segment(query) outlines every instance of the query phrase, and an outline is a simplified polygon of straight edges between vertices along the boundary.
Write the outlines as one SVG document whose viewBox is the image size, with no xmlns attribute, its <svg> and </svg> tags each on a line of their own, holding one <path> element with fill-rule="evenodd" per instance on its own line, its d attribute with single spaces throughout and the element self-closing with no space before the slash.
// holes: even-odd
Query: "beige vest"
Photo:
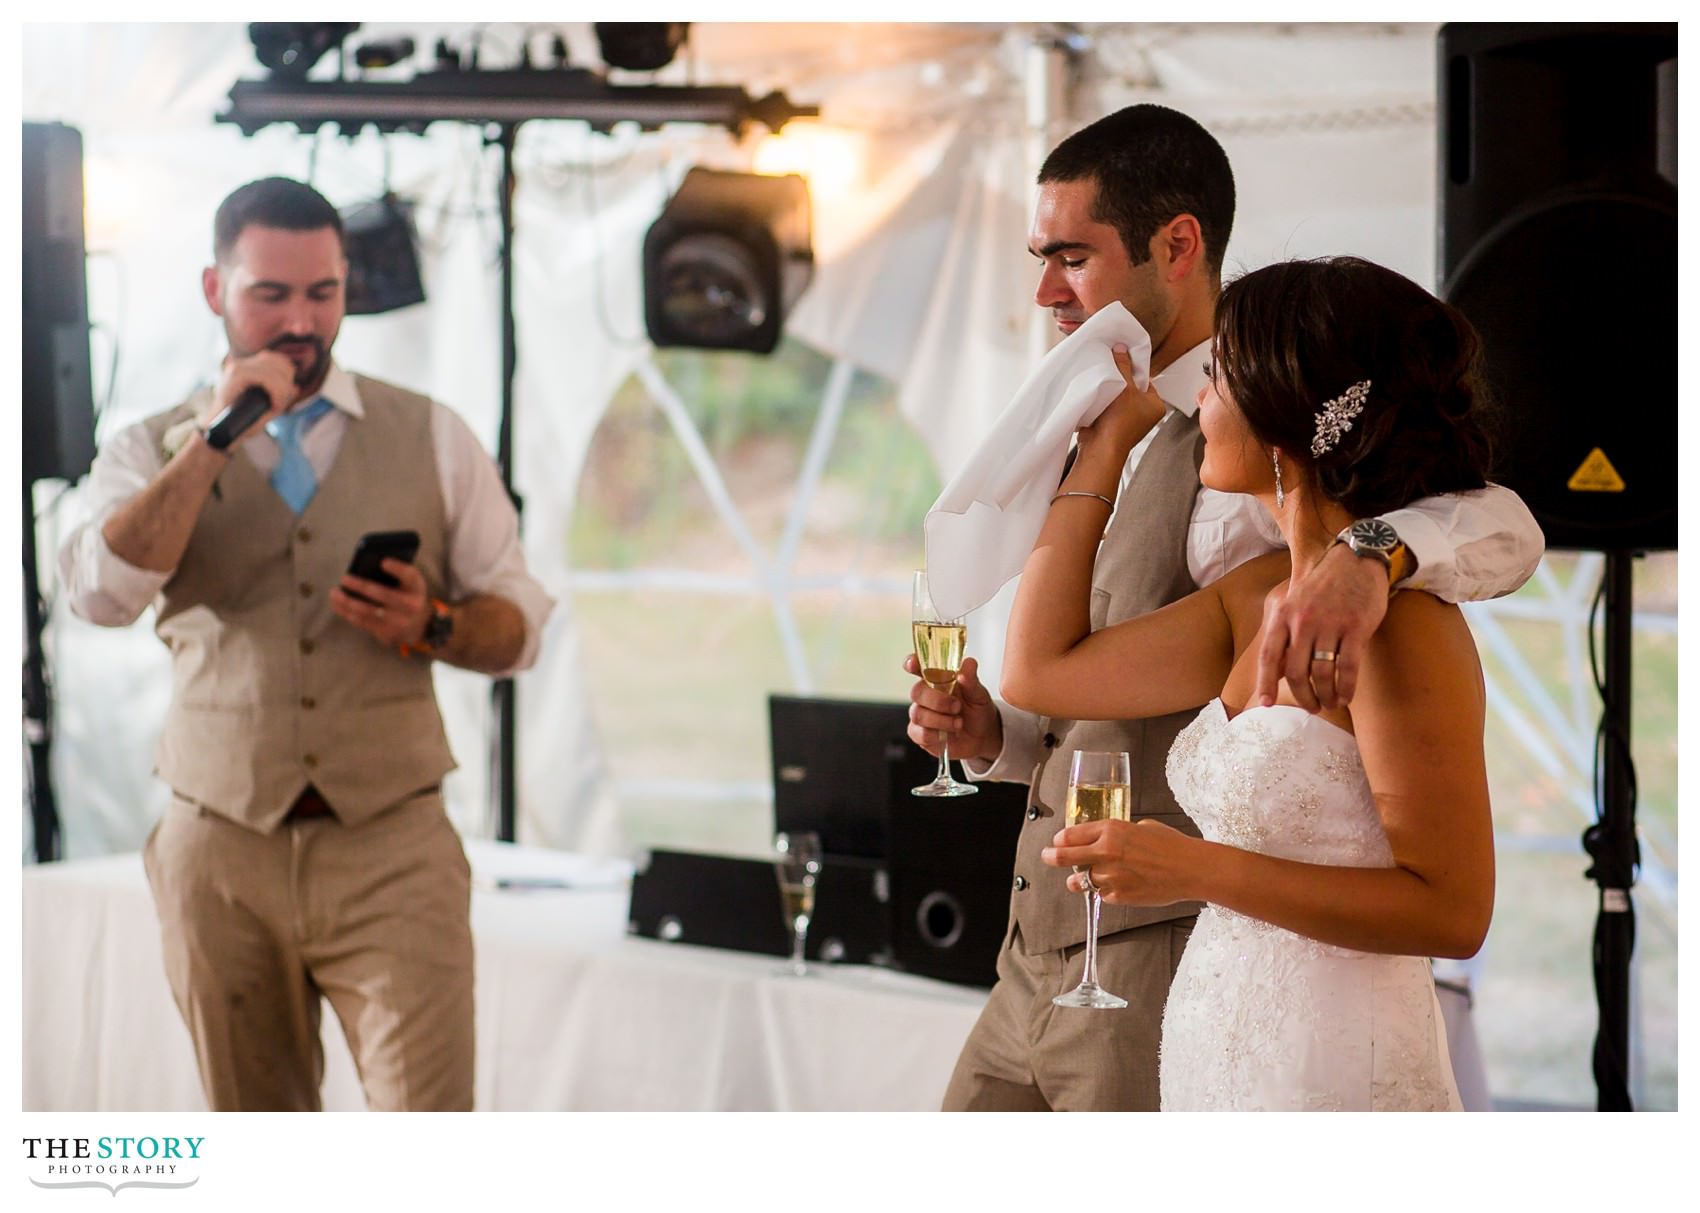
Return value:
<svg viewBox="0 0 1700 1213">
<path fill-rule="evenodd" d="M 255 830 L 274 830 L 309 782 L 317 788 L 345 824 L 356 824 L 440 780 L 454 765 L 434 696 L 430 662 L 402 657 L 333 613 L 327 601 L 363 532 L 412 528 L 422 535 L 416 563 L 434 595 L 444 596 L 446 527 L 426 398 L 357 376 L 365 419 L 350 419 L 337 458 L 298 519 L 245 456 L 232 457 L 202 510 L 181 563 L 156 600 L 156 631 L 172 652 L 173 696 L 156 756 L 156 773 L 181 795 Z M 156 443 L 173 424 L 198 414 L 208 401 L 205 392 L 145 423 Z"/>
<path fill-rule="evenodd" d="M 1197 708 L 1140 721 L 1078 721 L 1041 719 L 1044 750 L 1032 777 L 1028 806 L 1017 846 L 1011 912 L 1028 952 L 1050 951 L 1084 942 L 1086 922 L 1083 896 L 1066 889 L 1067 871 L 1043 863 L 1038 855 L 1066 822 L 1063 813 L 1073 750 L 1126 750 L 1130 756 L 1133 818 L 1153 818 L 1197 836 L 1198 830 L 1176 805 L 1166 779 L 1166 759 L 1174 736 L 1197 716 Z M 1141 615 L 1185 596 L 1195 589 L 1187 565 L 1187 539 L 1197 491 L 1202 440 L 1196 420 L 1171 409 L 1122 493 L 1095 563 L 1090 615 L 1093 629 Z M 1146 908 L 1104 905 L 1100 919 L 1100 935 L 1198 912 L 1196 902 L 1175 906 Z M 1138 671 L 1105 669 L 1102 678 L 1137 677 Z"/>
</svg>

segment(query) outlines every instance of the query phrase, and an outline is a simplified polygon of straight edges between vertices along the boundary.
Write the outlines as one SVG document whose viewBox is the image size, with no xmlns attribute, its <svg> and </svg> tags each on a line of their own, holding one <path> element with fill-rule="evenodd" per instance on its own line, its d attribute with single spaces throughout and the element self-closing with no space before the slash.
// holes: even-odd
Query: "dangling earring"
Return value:
<svg viewBox="0 0 1700 1213">
<path fill-rule="evenodd" d="M 1271 452 L 1274 472 L 1276 505 L 1278 509 L 1284 508 L 1284 491 L 1282 482 L 1281 467 L 1278 448 L 1272 448 Z"/>
</svg>

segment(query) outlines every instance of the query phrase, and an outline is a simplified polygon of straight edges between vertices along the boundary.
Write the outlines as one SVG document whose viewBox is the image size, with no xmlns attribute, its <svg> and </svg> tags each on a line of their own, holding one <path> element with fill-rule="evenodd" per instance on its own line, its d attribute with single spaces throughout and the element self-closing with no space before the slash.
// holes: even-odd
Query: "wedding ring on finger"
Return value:
<svg viewBox="0 0 1700 1213">
<path fill-rule="evenodd" d="M 1312 662 L 1333 662 L 1337 660 L 1337 652 L 1333 650 L 1315 649 L 1312 654 Z"/>
</svg>

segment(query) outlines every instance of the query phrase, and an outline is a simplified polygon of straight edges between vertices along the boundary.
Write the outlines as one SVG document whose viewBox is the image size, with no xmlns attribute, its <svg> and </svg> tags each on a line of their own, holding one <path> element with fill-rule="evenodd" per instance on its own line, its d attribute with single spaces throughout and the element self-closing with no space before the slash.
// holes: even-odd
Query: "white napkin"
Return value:
<svg viewBox="0 0 1700 1213">
<path fill-rule="evenodd" d="M 1126 386 L 1111 351 L 1115 343 L 1127 346 L 1136 384 L 1142 391 L 1149 382 L 1150 336 L 1120 302 L 1102 307 L 1047 354 L 1010 402 L 967 462 L 941 493 L 924 520 L 925 569 L 933 603 L 944 618 L 956 618 L 986 603 L 1025 566 L 1058 485 L 1074 430 L 1093 421 Z"/>
</svg>

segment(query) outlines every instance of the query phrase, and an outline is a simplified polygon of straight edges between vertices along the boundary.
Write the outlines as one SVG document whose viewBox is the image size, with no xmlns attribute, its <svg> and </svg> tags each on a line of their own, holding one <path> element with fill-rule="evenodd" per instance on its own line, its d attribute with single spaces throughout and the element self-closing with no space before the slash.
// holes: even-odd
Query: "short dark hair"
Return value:
<svg viewBox="0 0 1700 1213">
<path fill-rule="evenodd" d="M 1092 219 L 1116 227 L 1132 264 L 1142 264 L 1150 258 L 1149 241 L 1158 228 L 1185 212 L 1197 218 L 1204 241 L 1206 263 L 1218 281 L 1234 217 L 1235 186 L 1227 155 L 1215 138 L 1192 117 L 1155 104 L 1139 104 L 1111 113 L 1065 138 L 1045 159 L 1038 175 L 1038 184 L 1092 180 L 1097 186 Z"/>
<path fill-rule="evenodd" d="M 1400 508 L 1424 497 L 1483 488 L 1492 462 L 1486 403 L 1480 375 L 1480 339 L 1468 319 L 1405 276 L 1361 258 L 1342 256 L 1279 262 L 1240 276 L 1225 288 L 1217 304 L 1212 355 L 1216 373 L 1258 440 L 1312 471 L 1323 495 L 1361 518 Z M 1312 455 L 1318 411 L 1353 384 L 1371 382 L 1361 413 L 1321 456 Z"/>
<path fill-rule="evenodd" d="M 344 240 L 344 228 L 340 214 L 325 197 L 309 185 L 286 177 L 269 177 L 250 182 L 237 188 L 222 201 L 214 216 L 214 261 L 222 264 L 246 226 L 255 225 L 293 231 L 311 231 L 329 227 L 335 231 L 340 245 Z"/>
</svg>

